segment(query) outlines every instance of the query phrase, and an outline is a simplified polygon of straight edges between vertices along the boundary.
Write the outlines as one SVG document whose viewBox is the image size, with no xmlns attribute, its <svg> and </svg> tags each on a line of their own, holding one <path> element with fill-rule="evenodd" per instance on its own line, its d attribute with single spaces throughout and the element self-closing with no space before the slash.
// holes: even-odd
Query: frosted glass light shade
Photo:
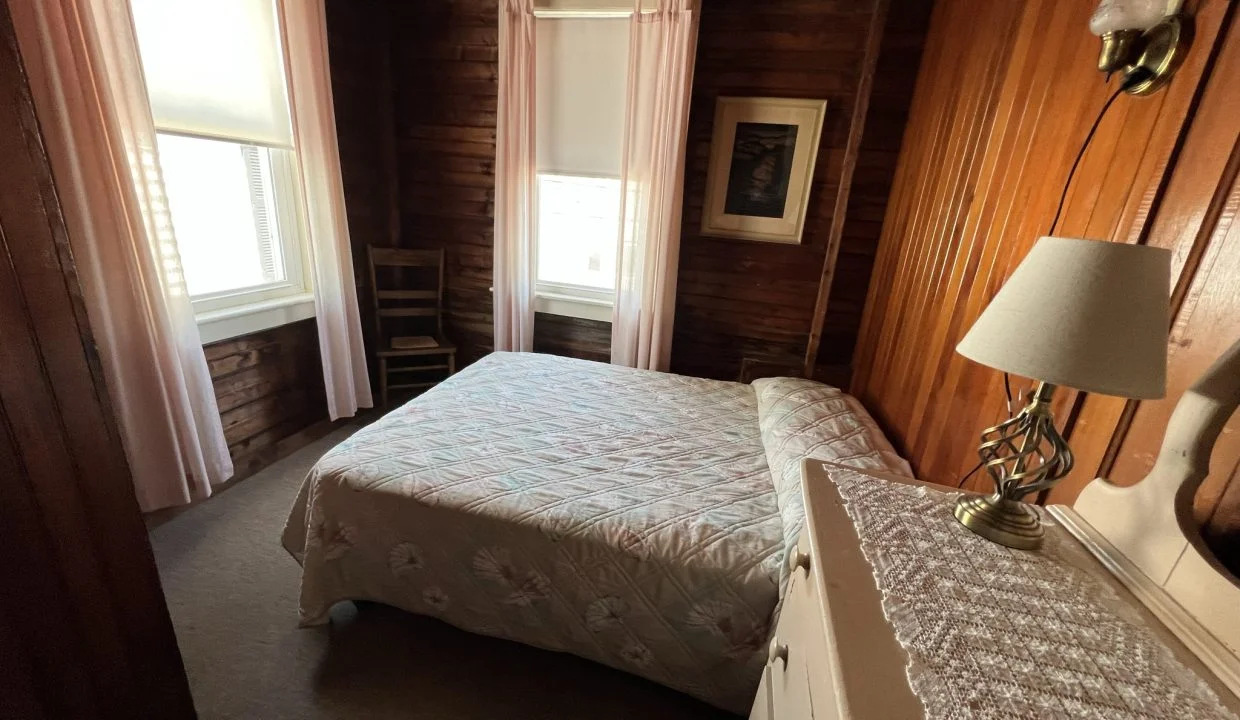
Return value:
<svg viewBox="0 0 1240 720">
<path fill-rule="evenodd" d="M 1122 30 L 1146 30 L 1157 24 L 1167 15 L 1168 5 L 1167 0 L 1102 0 L 1090 20 L 1090 31 L 1097 36 Z"/>
<path fill-rule="evenodd" d="M 1165 395 L 1170 281 L 1170 252 L 1166 249 L 1140 245 L 1044 236 L 1038 241 L 956 348 L 958 353 L 981 364 L 1021 376 L 1091 392 L 1133 398 L 1159 398 Z"/>
<path fill-rule="evenodd" d="M 147 89 L 157 130 L 187 135 L 291 149 L 293 142 L 278 21 L 274 0 L 130 0 Z"/>
</svg>

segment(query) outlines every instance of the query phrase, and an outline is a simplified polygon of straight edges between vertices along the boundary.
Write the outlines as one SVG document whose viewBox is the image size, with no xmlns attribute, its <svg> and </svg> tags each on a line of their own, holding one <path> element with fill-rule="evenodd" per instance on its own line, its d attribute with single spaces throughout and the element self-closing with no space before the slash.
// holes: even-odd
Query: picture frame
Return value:
<svg viewBox="0 0 1240 720">
<path fill-rule="evenodd" d="M 708 236 L 792 244 L 801 242 L 827 104 L 827 100 L 756 97 L 718 97 L 716 106 L 705 198 L 702 212 L 701 233 Z"/>
</svg>

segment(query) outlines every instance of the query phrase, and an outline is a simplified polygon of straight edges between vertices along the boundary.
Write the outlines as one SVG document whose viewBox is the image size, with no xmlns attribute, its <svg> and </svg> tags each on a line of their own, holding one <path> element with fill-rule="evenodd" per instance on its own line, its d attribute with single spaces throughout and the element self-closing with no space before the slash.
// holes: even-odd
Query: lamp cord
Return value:
<svg viewBox="0 0 1240 720">
<path fill-rule="evenodd" d="M 1050 227 L 1049 234 L 1053 235 L 1058 226 L 1070 188 L 1076 172 L 1090 144 L 1106 114 L 1116 99 L 1126 90 L 1128 86 L 1136 83 L 1125 81 L 1108 97 L 1087 133 L 1081 146 L 1075 157 L 1066 180 Z"/>
<path fill-rule="evenodd" d="M 1090 144 L 1107 113 L 1117 98 L 1127 89 L 1146 80 L 1148 73 L 1144 68 L 1139 68 L 1129 74 L 1116 90 L 1108 97 L 1089 129 L 1073 161 L 1062 191 L 1048 234 L 1053 235 L 1058 226 L 1074 176 Z M 1008 419 L 1013 418 L 1013 400 L 1009 374 L 1004 372 L 1004 383 Z M 981 461 L 959 480 L 956 487 L 963 488 L 967 481 L 984 466 L 985 461 Z"/>
</svg>

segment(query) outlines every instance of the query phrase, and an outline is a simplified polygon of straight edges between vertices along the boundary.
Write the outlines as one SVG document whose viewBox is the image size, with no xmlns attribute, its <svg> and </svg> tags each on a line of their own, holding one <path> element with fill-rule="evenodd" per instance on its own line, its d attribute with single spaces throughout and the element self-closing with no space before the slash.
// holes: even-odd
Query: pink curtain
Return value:
<svg viewBox="0 0 1240 720">
<path fill-rule="evenodd" d="M 316 315 L 329 414 L 332 420 L 354 415 L 359 408 L 373 407 L 360 319 L 350 237 L 347 225 L 330 78 L 324 0 L 280 0 L 279 5 L 289 81 L 289 94 L 302 195 L 304 199 L 313 264 Z"/>
<path fill-rule="evenodd" d="M 611 363 L 646 369 L 667 370 L 670 363 L 681 225 L 684 166 L 690 100 L 699 20 L 696 0 L 635 0 L 635 11 L 632 19 L 622 179 L 622 228 L 616 299 L 613 314 Z"/>
<path fill-rule="evenodd" d="M 120 0 L 44 0 L 9 4 L 57 187 L 110 397 L 121 430 L 140 505 L 145 512 L 209 496 L 212 485 L 227 479 L 233 471 L 190 299 L 185 288 L 156 153 L 155 133 L 127 3 Z"/>
<path fill-rule="evenodd" d="M 533 344 L 535 277 L 534 251 L 535 229 L 534 191 L 536 174 L 535 155 L 535 22 L 532 0 L 500 0 L 499 27 L 499 61 L 494 234 L 493 320 L 495 350 L 531 351 Z"/>
</svg>

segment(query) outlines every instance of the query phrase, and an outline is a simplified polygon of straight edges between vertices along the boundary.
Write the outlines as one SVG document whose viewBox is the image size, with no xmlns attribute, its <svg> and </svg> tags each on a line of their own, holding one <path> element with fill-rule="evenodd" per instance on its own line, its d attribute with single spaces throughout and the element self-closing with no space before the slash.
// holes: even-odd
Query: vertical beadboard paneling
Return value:
<svg viewBox="0 0 1240 720">
<path fill-rule="evenodd" d="M 975 0 L 941 0 L 936 5 L 883 230 L 854 363 L 853 391 L 866 403 L 925 480 L 953 484 L 976 463 L 977 433 L 1005 416 L 1002 374 L 956 355 L 954 347 L 1039 236 L 1048 233 L 1071 164 L 1091 123 L 1112 89 L 1094 69 L 1098 41 L 1087 32 L 1090 4 L 1027 0 L 1002 4 Z M 1195 45 L 1172 85 L 1147 98 L 1120 97 L 1102 123 L 1072 183 L 1057 234 L 1172 247 L 1180 292 L 1173 303 L 1169 400 L 1140 404 L 1064 391 L 1057 402 L 1060 421 L 1071 421 L 1071 439 L 1078 456 L 1077 471 L 1058 487 L 1052 499 L 1069 503 L 1084 484 L 1101 472 L 1122 483 L 1139 480 L 1156 454 L 1167 415 L 1187 383 L 1240 332 L 1235 303 L 1240 243 L 1232 239 L 1229 211 L 1210 212 L 1228 205 L 1235 179 L 1238 101 L 1225 90 L 1240 76 L 1240 48 L 1222 40 L 1232 29 L 1230 3 L 1188 3 L 1196 25 Z M 1240 449 L 1227 437 L 1218 474 L 1203 487 L 1198 510 L 1213 537 L 1235 537 L 1240 526 L 1240 487 L 1232 480 Z M 1028 382 L 1014 377 L 1017 390 Z"/>
</svg>

